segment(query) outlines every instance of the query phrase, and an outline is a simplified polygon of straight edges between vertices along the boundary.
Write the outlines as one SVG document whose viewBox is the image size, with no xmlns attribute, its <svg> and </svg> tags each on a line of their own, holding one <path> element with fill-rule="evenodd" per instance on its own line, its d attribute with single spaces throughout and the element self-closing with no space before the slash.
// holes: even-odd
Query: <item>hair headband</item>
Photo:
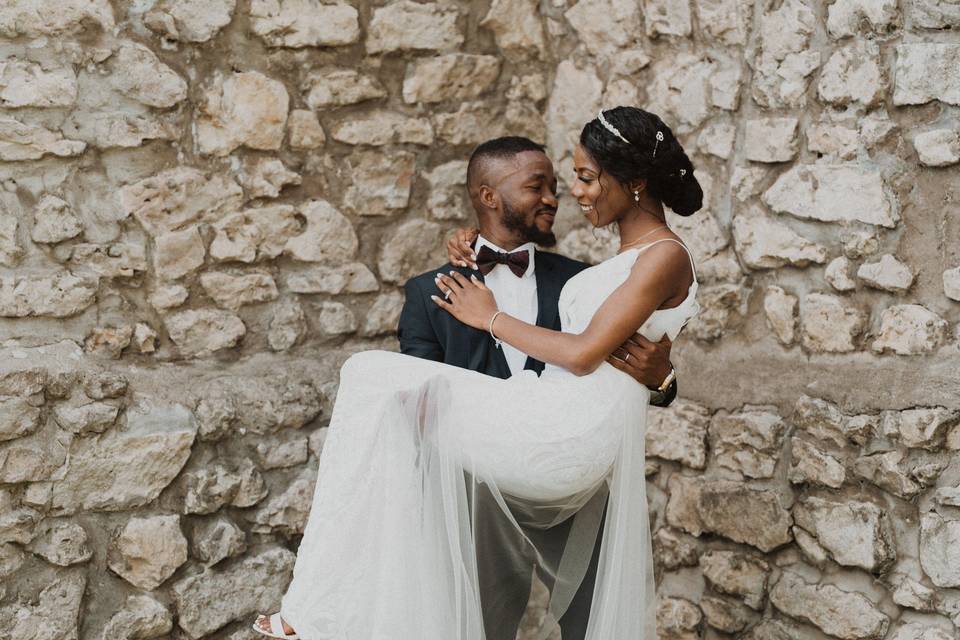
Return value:
<svg viewBox="0 0 960 640">
<path fill-rule="evenodd" d="M 604 128 L 628 145 L 631 144 L 621 133 L 617 128 L 607 121 L 603 114 L 602 108 L 598 113 L 597 118 Z M 657 130 L 655 140 L 655 146 L 653 152 L 653 157 L 655 157 L 659 142 L 665 140 L 662 131 Z M 685 174 L 685 170 L 681 170 L 681 177 Z"/>
</svg>

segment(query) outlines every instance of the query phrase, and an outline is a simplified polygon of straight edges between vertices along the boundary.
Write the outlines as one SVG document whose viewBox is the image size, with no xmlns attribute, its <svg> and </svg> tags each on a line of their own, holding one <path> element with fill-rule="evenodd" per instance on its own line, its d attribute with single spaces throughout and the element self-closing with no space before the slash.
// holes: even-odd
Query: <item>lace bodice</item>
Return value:
<svg viewBox="0 0 960 640">
<path fill-rule="evenodd" d="M 627 250 L 599 264 L 582 271 L 567 282 L 561 292 L 558 306 L 563 332 L 578 333 L 584 331 L 604 301 L 626 280 L 640 253 L 656 243 L 668 241 L 683 245 L 672 239 L 662 239 Z M 638 331 L 651 341 L 659 341 L 665 333 L 673 341 L 688 320 L 700 310 L 695 296 L 699 287 L 691 258 L 691 266 L 694 270 L 694 278 L 686 297 L 677 307 L 655 310 Z"/>
</svg>

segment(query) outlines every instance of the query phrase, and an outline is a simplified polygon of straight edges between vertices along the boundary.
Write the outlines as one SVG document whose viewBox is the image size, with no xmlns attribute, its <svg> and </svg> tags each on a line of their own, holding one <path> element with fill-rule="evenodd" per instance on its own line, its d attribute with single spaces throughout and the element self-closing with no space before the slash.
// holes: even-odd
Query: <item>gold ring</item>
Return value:
<svg viewBox="0 0 960 640">
<path fill-rule="evenodd" d="M 625 358 L 624 359 L 625 364 L 629 359 L 631 355 L 628 351 Z"/>
</svg>

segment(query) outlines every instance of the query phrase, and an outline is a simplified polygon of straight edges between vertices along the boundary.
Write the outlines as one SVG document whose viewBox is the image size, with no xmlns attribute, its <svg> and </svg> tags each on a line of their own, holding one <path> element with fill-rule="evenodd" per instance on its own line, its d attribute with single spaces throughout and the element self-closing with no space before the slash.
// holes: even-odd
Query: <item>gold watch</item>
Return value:
<svg viewBox="0 0 960 640">
<path fill-rule="evenodd" d="M 675 369 L 671 366 L 671 370 L 665 379 L 662 383 L 657 389 L 657 393 L 664 393 L 669 387 L 676 377 Z"/>
</svg>

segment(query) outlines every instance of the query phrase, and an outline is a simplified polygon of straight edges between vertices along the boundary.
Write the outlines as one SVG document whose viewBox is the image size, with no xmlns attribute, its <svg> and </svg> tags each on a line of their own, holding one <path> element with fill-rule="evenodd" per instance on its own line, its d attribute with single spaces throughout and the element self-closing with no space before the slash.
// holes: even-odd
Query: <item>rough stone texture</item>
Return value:
<svg viewBox="0 0 960 640">
<path fill-rule="evenodd" d="M 771 589 L 770 600 L 777 609 L 788 615 L 812 624 L 831 636 L 848 640 L 878 640 L 884 636 L 889 626 L 889 618 L 866 597 L 858 592 L 848 592 L 831 585 L 819 586 L 810 584 L 793 572 L 785 572 Z"/>
<path fill-rule="evenodd" d="M 935 512 L 923 514 L 920 525 L 920 562 L 924 571 L 937 587 L 960 587 L 960 520 L 944 518 Z"/>
<path fill-rule="evenodd" d="M 767 583 L 770 569 L 768 564 L 758 557 L 748 554 L 722 550 L 718 551 L 709 551 L 702 554 L 699 561 L 704 576 L 713 589 L 721 593 L 744 598 L 745 603 L 752 608 L 758 610 L 762 608 L 767 590 Z"/>
<path fill-rule="evenodd" d="M 133 585 L 145 590 L 154 590 L 174 573 L 187 559 L 187 541 L 180 530 L 179 515 L 132 518 L 117 534 L 112 544 L 108 558 L 108 563 L 111 569 Z"/>
<path fill-rule="evenodd" d="M 212 635 L 249 640 L 252 609 L 276 610 L 279 600 L 230 602 L 233 586 L 202 588 L 215 575 L 242 591 L 270 581 L 273 596 L 285 588 L 284 570 L 249 562 L 266 549 L 293 548 L 305 521 L 340 364 L 349 353 L 368 348 L 393 349 L 405 278 L 444 263 L 448 232 L 475 222 L 464 184 L 469 149 L 496 135 L 524 135 L 547 144 L 559 178 L 558 251 L 596 263 L 614 254 L 617 237 L 588 227 L 573 199 L 570 155 L 582 126 L 601 109 L 629 103 L 657 112 L 684 143 L 704 192 L 704 210 L 666 219 L 695 255 L 701 311 L 672 346 L 681 396 L 671 409 L 649 411 L 646 471 L 664 637 L 827 640 L 820 625 L 846 596 L 806 600 L 801 622 L 767 604 L 763 583 L 795 569 L 812 587 L 863 593 L 893 621 L 885 639 L 933 636 L 960 622 L 960 599 L 946 586 L 958 559 L 937 554 L 955 545 L 960 434 L 956 355 L 960 306 L 960 257 L 954 252 L 960 49 L 957 0 L 643 0 L 355 0 L 64 0 L 0 2 L 0 33 L 6 41 L 0 72 L 0 546 L 0 624 L 14 640 Z M 132 520 L 179 514 L 188 559 L 148 596 L 109 569 L 110 535 Z M 704 557 L 723 552 L 765 563 L 720 571 L 753 575 L 750 590 L 728 583 Z M 520 638 L 532 637 L 545 612 L 540 584 Z M 197 576 L 196 589 L 179 601 L 171 584 Z"/>
</svg>

